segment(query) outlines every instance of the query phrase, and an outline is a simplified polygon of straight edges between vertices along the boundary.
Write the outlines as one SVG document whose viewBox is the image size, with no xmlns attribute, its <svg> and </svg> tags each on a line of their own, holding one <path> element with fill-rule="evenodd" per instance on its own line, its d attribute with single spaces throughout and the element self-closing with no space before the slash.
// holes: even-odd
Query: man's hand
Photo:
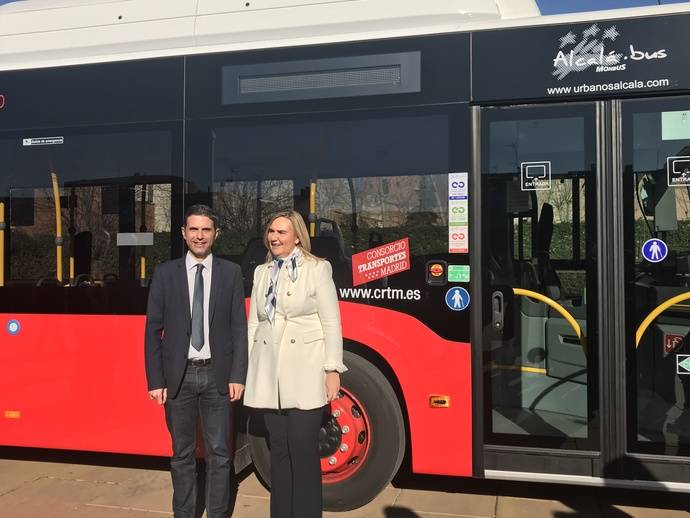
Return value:
<svg viewBox="0 0 690 518">
<path fill-rule="evenodd" d="M 156 401 L 160 405 L 164 405 L 167 399 L 167 388 L 162 388 L 160 389 L 155 389 L 148 392 L 150 399 Z"/>
<path fill-rule="evenodd" d="M 237 401 L 241 399 L 244 391 L 244 385 L 237 383 L 229 383 L 229 396 L 231 402 Z"/>
<path fill-rule="evenodd" d="M 325 385 L 326 391 L 326 398 L 328 402 L 330 402 L 338 398 L 340 389 L 340 374 L 337 372 L 327 372 L 326 375 Z"/>
</svg>

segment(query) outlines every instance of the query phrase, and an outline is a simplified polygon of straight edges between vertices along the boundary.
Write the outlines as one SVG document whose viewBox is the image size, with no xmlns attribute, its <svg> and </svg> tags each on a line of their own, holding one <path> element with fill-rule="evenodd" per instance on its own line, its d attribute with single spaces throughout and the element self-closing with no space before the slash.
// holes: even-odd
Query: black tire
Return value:
<svg viewBox="0 0 690 518">
<path fill-rule="evenodd" d="M 365 359 L 345 350 L 343 359 L 349 370 L 341 376 L 342 387 L 352 394 L 361 404 L 369 419 L 370 447 L 368 454 L 361 467 L 349 478 L 334 484 L 324 484 L 323 489 L 324 511 L 343 511 L 355 509 L 365 505 L 376 497 L 390 482 L 397 472 L 402 462 L 405 450 L 405 429 L 401 409 L 397 397 L 390 384 L 379 370 Z M 258 475 L 265 486 L 270 487 L 270 454 L 266 438 L 267 436 L 260 414 L 251 414 L 248 427 L 248 436 L 251 456 Z"/>
</svg>

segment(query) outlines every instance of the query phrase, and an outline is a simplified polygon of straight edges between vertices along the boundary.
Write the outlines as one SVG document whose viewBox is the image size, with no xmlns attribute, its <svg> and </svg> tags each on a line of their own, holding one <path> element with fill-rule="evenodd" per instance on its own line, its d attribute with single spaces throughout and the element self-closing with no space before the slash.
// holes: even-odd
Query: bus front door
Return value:
<svg viewBox="0 0 690 518">
<path fill-rule="evenodd" d="M 577 481 L 610 484 L 631 483 L 656 486 L 690 480 L 690 225 L 690 97 L 638 99 L 552 105 L 480 108 L 480 150 L 473 177 L 481 179 L 481 221 L 483 412 L 484 476 Z"/>
<path fill-rule="evenodd" d="M 484 371 L 484 465 L 487 476 L 494 470 L 590 475 L 599 446 L 596 297 L 597 287 L 597 208 L 595 195 L 597 182 L 597 106 L 593 103 L 557 106 L 481 108 L 481 159 L 482 297 L 484 302 L 482 356 Z"/>
</svg>

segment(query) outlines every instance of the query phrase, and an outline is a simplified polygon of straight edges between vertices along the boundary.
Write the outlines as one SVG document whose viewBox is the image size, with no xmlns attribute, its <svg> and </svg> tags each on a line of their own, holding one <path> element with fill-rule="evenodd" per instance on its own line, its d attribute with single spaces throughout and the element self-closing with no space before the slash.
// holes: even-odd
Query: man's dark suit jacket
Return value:
<svg viewBox="0 0 690 518">
<path fill-rule="evenodd" d="M 148 301 L 145 335 L 145 359 L 148 390 L 168 388 L 168 397 L 175 397 L 181 385 L 186 365 L 189 350 L 191 327 L 191 317 L 185 256 L 179 259 L 168 261 L 157 266 L 152 277 Z M 245 301 L 241 271 L 235 263 L 213 256 L 209 308 L 209 329 L 212 366 L 218 391 L 224 394 L 228 392 L 228 383 L 244 384 L 246 379 L 248 346 Z"/>
</svg>

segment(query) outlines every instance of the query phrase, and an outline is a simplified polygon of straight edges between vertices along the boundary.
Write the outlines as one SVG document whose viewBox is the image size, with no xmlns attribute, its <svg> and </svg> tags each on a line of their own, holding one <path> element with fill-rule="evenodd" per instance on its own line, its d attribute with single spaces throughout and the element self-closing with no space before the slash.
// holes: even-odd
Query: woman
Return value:
<svg viewBox="0 0 690 518">
<path fill-rule="evenodd" d="M 337 397 L 340 387 L 340 374 L 347 369 L 342 362 L 342 335 L 338 302 L 330 263 L 312 256 L 309 236 L 303 219 L 296 211 L 275 214 L 270 220 L 264 236 L 265 245 L 269 251 L 266 263 L 255 269 L 248 324 L 249 334 L 249 363 L 244 402 L 246 406 L 261 409 L 269 437 L 271 452 L 271 518 L 313 518 L 322 516 L 321 476 L 318 437 L 325 405 Z"/>
</svg>

